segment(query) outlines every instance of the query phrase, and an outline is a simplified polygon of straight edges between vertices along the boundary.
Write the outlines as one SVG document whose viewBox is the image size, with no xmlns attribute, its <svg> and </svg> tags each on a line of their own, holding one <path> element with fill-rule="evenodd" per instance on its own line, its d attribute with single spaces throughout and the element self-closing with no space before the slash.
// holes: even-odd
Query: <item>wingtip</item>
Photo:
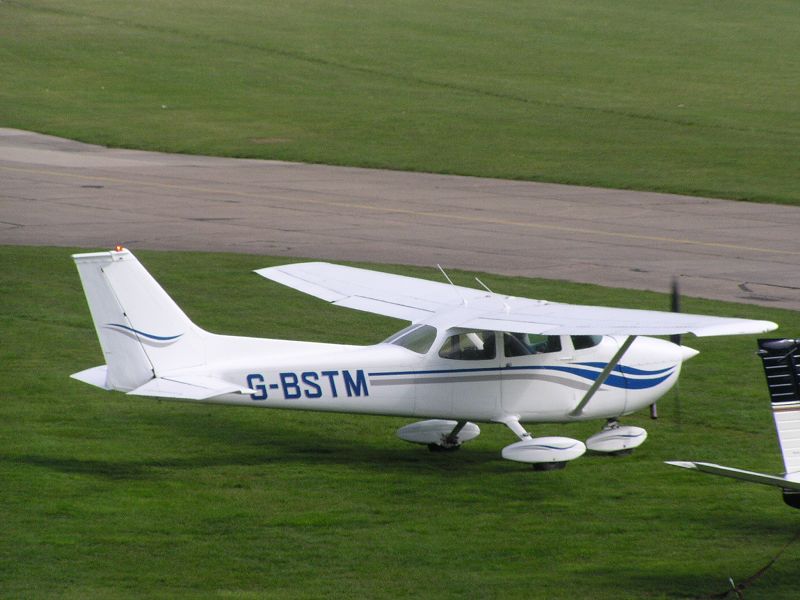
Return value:
<svg viewBox="0 0 800 600">
<path fill-rule="evenodd" d="M 769 321 L 742 319 L 731 319 L 726 322 L 703 327 L 690 331 L 697 337 L 708 337 L 728 335 L 761 334 L 769 332 L 778 329 L 779 325 L 773 322 Z"/>
</svg>

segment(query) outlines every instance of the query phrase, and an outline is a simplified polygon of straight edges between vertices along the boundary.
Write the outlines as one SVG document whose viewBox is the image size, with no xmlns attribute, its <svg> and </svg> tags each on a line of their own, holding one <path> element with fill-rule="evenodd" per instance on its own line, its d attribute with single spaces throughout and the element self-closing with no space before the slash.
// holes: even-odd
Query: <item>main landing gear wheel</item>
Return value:
<svg viewBox="0 0 800 600">
<path fill-rule="evenodd" d="M 451 452 L 461 449 L 461 444 L 451 445 L 443 445 L 435 443 L 430 443 L 426 445 L 431 452 Z"/>
<path fill-rule="evenodd" d="M 550 462 L 536 463 L 532 464 L 532 470 L 542 472 L 548 471 L 563 470 L 567 465 L 567 461 L 559 461 L 557 462 Z"/>
<path fill-rule="evenodd" d="M 451 452 L 459 449 L 463 443 L 475 438 L 480 434 L 480 429 L 473 422 L 433 419 L 409 424 L 397 430 L 396 435 L 405 441 L 427 446 L 431 452 Z"/>
<path fill-rule="evenodd" d="M 633 454 L 634 450 L 633 448 L 627 448 L 629 449 L 625 449 L 617 451 L 607 453 L 608 456 L 617 457 L 624 457 L 629 456 Z"/>
</svg>

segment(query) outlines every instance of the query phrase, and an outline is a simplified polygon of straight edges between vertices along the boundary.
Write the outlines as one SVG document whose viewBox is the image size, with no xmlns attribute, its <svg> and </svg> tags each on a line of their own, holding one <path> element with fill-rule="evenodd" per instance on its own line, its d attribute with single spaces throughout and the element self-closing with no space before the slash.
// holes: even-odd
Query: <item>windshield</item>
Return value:
<svg viewBox="0 0 800 600">
<path fill-rule="evenodd" d="M 420 354 L 424 354 L 428 352 L 436 338 L 437 331 L 434 327 L 427 325 L 413 325 L 402 330 L 391 337 L 384 342 L 399 346 Z"/>
</svg>

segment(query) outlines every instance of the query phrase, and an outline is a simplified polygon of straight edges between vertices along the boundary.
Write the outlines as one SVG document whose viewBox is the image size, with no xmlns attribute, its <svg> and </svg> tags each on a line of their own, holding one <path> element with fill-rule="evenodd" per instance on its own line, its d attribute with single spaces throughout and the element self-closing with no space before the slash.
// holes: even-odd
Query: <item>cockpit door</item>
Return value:
<svg viewBox="0 0 800 600">
<path fill-rule="evenodd" d="M 474 419 L 491 419 L 498 414 L 500 403 L 500 355 L 497 346 L 498 333 L 491 331 L 449 330 L 439 344 L 438 349 L 434 349 L 416 379 L 416 392 L 415 415 L 433 418 Z"/>
</svg>

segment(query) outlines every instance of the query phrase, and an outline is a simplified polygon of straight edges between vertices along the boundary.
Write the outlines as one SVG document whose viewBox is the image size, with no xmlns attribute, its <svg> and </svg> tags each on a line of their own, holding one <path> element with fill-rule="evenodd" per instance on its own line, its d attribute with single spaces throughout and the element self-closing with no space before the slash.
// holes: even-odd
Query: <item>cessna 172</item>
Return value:
<svg viewBox="0 0 800 600">
<path fill-rule="evenodd" d="M 398 429 L 400 439 L 443 450 L 456 448 L 481 433 L 474 421 L 505 424 L 520 440 L 502 449 L 503 458 L 533 464 L 537 469 L 558 468 L 589 450 L 610 453 L 627 453 L 646 440 L 645 429 L 619 425 L 618 418 L 651 405 L 677 382 L 682 363 L 698 352 L 662 339 L 642 336 L 690 333 L 700 336 L 760 333 L 777 328 L 773 322 L 638 310 L 572 305 L 505 296 L 489 291 L 319 262 L 293 264 L 257 270 L 259 275 L 337 305 L 411 321 L 411 325 L 383 342 L 368 346 L 360 346 L 215 335 L 194 325 L 129 250 L 119 247 L 114 251 L 74 255 L 106 364 L 71 375 L 76 379 L 107 390 L 179 400 L 306 410 L 417 417 L 425 419 Z M 532 437 L 522 423 L 562 423 L 604 418 L 606 425 L 586 442 L 559 436 Z"/>
<path fill-rule="evenodd" d="M 778 476 L 743 470 L 711 463 L 683 461 L 667 461 L 668 464 L 697 471 L 781 488 L 784 502 L 794 508 L 800 508 L 800 340 L 790 339 L 762 339 L 758 342 L 771 401 L 773 415 L 786 474 Z"/>
</svg>

